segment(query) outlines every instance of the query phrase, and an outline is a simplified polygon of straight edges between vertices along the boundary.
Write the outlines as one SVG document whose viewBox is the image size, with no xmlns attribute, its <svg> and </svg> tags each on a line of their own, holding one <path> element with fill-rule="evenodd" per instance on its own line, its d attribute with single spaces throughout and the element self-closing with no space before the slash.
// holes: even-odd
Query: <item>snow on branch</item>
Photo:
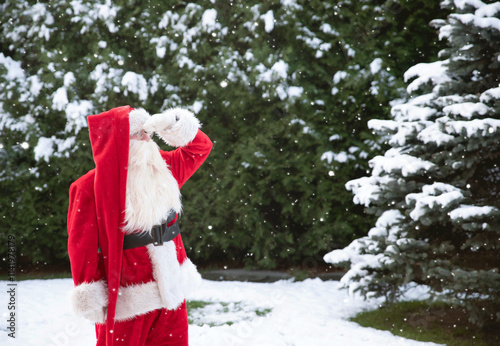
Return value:
<svg viewBox="0 0 500 346">
<path fill-rule="evenodd" d="M 202 27 L 209 33 L 215 30 L 221 29 L 221 25 L 217 22 L 217 11 L 214 9 L 208 9 L 203 13 L 202 18 Z"/>
<path fill-rule="evenodd" d="M 452 185 L 438 182 L 431 185 L 423 185 L 421 193 L 414 193 L 406 195 L 406 202 L 410 207 L 413 206 L 413 210 L 410 214 L 410 217 L 414 220 L 420 220 L 430 211 L 437 208 L 448 209 L 461 202 L 464 198 L 464 196 L 460 189 Z"/>
<path fill-rule="evenodd" d="M 451 220 L 456 221 L 472 221 L 478 218 L 483 218 L 493 213 L 494 212 L 498 213 L 500 211 L 496 208 L 491 206 L 483 206 L 465 205 L 461 204 L 459 207 L 449 212 L 448 214 Z"/>
<path fill-rule="evenodd" d="M 389 240 L 395 241 L 398 238 L 394 235 L 400 231 L 399 222 L 404 219 L 403 215 L 399 210 L 395 209 L 391 209 L 382 213 L 382 214 L 377 220 L 374 227 L 367 233 L 370 238 L 382 237 L 383 238 L 390 238 Z"/>
<path fill-rule="evenodd" d="M 439 85 L 451 81 L 451 79 L 447 73 L 448 68 L 446 67 L 450 60 L 446 60 L 433 62 L 434 63 L 420 63 L 411 67 L 405 72 L 404 77 L 405 82 L 407 82 L 411 79 L 416 77 L 416 79 L 408 85 L 407 90 L 409 94 L 417 90 L 422 86 L 426 84 L 431 83 L 434 85 Z"/>
<path fill-rule="evenodd" d="M 500 98 L 500 86 L 498 87 L 489 89 L 484 92 L 480 95 L 480 101 L 484 103 L 488 103 L 493 100 L 499 100 Z"/>
<path fill-rule="evenodd" d="M 476 114 L 480 115 L 484 115 L 490 111 L 492 111 L 492 109 L 482 103 L 465 102 L 463 103 L 458 103 L 444 107 L 443 112 L 447 115 L 458 115 L 470 119 Z"/>
<path fill-rule="evenodd" d="M 94 113 L 94 106 L 92 102 L 88 100 L 76 100 L 67 104 L 65 110 L 67 121 L 65 131 L 67 134 L 74 130 L 74 133 L 78 133 L 82 128 L 87 128 L 87 116 Z"/>
<path fill-rule="evenodd" d="M 392 131 L 390 132 L 397 130 L 399 126 L 399 123 L 395 121 L 391 120 L 372 119 L 368 121 L 368 127 L 378 132 L 385 132 Z"/>
<path fill-rule="evenodd" d="M 494 134 L 500 132 L 500 119 L 484 118 L 486 119 L 476 119 L 469 121 L 449 121 L 445 123 L 447 133 L 452 134 L 460 134 L 465 133 L 467 137 L 480 136 L 482 137 Z"/>
<path fill-rule="evenodd" d="M 436 114 L 436 110 L 433 108 L 427 107 L 410 102 L 409 103 L 394 106 L 391 110 L 391 113 L 396 121 L 425 121 L 429 119 Z"/>
<path fill-rule="evenodd" d="M 339 163 L 344 163 L 350 160 L 353 160 L 357 158 L 355 156 L 344 151 L 337 153 L 331 152 L 333 151 L 329 151 L 324 153 L 323 153 L 321 157 L 321 160 L 325 160 L 330 164 L 334 161 L 338 162 Z"/>
<path fill-rule="evenodd" d="M 380 177 L 376 176 L 369 177 L 363 177 L 349 181 L 345 185 L 347 190 L 352 191 L 354 195 L 353 199 L 354 203 L 366 206 L 367 208 L 373 202 L 378 200 L 379 196 L 385 189 L 385 185 L 395 181 L 395 179 L 388 176 L 384 176 Z"/>
<path fill-rule="evenodd" d="M 352 275 L 356 275 L 367 267 L 376 268 L 380 267 L 381 263 L 377 260 L 382 256 L 378 255 L 363 254 L 366 249 L 371 247 L 374 251 L 377 247 L 377 243 L 368 237 L 363 237 L 352 242 L 346 248 L 334 250 L 324 256 L 325 262 L 340 265 L 347 263 L 351 263 L 351 269 Z"/>
<path fill-rule="evenodd" d="M 124 95 L 127 96 L 129 91 L 130 92 L 138 95 L 139 100 L 146 101 L 148 97 L 148 85 L 146 79 L 140 74 L 130 71 L 126 72 L 121 81 L 121 85 L 125 87 Z"/>
<path fill-rule="evenodd" d="M 472 14 L 468 13 L 466 14 L 453 14 L 449 16 L 457 20 L 465 25 L 473 25 L 485 29 L 492 29 L 500 32 L 500 19 L 492 17 L 482 17 Z"/>
<path fill-rule="evenodd" d="M 417 139 L 425 143 L 433 143 L 439 146 L 452 142 L 456 138 L 449 134 L 443 132 L 444 128 L 443 124 L 439 121 L 443 118 L 439 118 L 433 123 L 418 133 Z M 448 116 L 443 119 L 449 120 Z"/>
<path fill-rule="evenodd" d="M 274 28 L 275 21 L 273 12 L 274 11 L 270 10 L 264 14 L 259 17 L 264 20 L 265 26 L 265 31 L 268 33 L 270 33 Z"/>
<path fill-rule="evenodd" d="M 21 62 L 13 60 L 12 58 L 7 56 L 7 57 L 2 53 L 0 51 L 0 65 L 3 65 L 7 72 L 3 77 L 8 81 L 11 81 L 22 80 L 25 78 L 25 74 L 23 68 L 22 70 Z"/>
<path fill-rule="evenodd" d="M 369 161 L 369 165 L 373 168 L 372 173 L 373 176 L 381 176 L 385 174 L 395 173 L 399 173 L 404 177 L 417 174 L 423 171 L 427 171 L 433 168 L 435 164 L 417 157 L 405 154 L 399 154 L 398 150 L 391 149 L 386 152 L 384 156 L 378 156 Z"/>
<path fill-rule="evenodd" d="M 35 160 L 39 161 L 39 160 L 43 159 L 48 163 L 51 156 L 60 157 L 64 156 L 69 158 L 69 150 L 71 149 L 75 150 L 74 146 L 76 138 L 74 137 L 70 137 L 63 139 L 57 138 L 53 136 L 49 138 L 45 137 L 40 137 L 37 144 L 34 149 Z M 56 146 L 58 150 L 54 151 L 54 146 Z"/>
</svg>

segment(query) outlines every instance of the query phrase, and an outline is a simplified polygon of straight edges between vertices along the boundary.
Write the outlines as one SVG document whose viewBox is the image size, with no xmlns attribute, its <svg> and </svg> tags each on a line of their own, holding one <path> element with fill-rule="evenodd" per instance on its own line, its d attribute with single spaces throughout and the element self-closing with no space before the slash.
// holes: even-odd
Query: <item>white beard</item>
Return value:
<svg viewBox="0 0 500 346">
<path fill-rule="evenodd" d="M 125 223 L 123 230 L 126 234 L 135 233 L 136 231 L 145 232 L 150 232 L 152 227 L 160 224 L 167 219 L 169 211 L 173 208 L 178 213 L 182 210 L 181 197 L 178 184 L 159 152 L 159 148 L 153 140 L 145 141 L 130 139 L 129 160 L 127 177 L 126 194 Z"/>
</svg>

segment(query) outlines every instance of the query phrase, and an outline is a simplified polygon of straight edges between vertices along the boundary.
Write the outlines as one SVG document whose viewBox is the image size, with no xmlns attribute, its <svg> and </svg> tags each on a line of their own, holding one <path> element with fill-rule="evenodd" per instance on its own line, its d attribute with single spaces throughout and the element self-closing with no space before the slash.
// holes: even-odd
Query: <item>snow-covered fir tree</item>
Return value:
<svg viewBox="0 0 500 346">
<path fill-rule="evenodd" d="M 350 268 L 341 282 L 353 292 L 359 292 L 366 297 L 384 296 L 389 300 L 395 300 L 414 283 L 425 284 L 441 298 L 456 304 L 463 304 L 469 309 L 472 322 L 482 324 L 500 320 L 500 169 L 500 2 L 473 0 L 444 0 L 441 5 L 452 12 L 445 20 L 434 20 L 431 24 L 439 29 L 439 38 L 447 40 L 448 47 L 440 52 L 438 62 L 416 64 L 406 72 L 405 78 L 409 83 L 407 90 L 411 97 L 408 102 L 392 105 L 392 120 L 371 120 L 368 125 L 387 139 L 390 149 L 382 156 L 377 156 L 370 161 L 371 176 L 349 181 L 345 186 L 354 193 L 354 203 L 366 206 L 367 211 L 378 216 L 377 222 L 365 237 L 355 240 L 346 248 L 332 251 L 324 257 L 325 261 Z"/>
</svg>

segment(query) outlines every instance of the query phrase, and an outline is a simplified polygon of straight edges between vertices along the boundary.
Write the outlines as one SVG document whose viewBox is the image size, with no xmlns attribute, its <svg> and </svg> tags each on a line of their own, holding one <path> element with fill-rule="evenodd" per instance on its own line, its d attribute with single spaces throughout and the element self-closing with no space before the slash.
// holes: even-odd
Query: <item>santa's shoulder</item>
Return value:
<svg viewBox="0 0 500 346">
<path fill-rule="evenodd" d="M 92 169 L 82 176 L 76 180 L 71 184 L 71 189 L 80 189 L 86 191 L 93 191 L 94 187 L 95 169 Z"/>
</svg>

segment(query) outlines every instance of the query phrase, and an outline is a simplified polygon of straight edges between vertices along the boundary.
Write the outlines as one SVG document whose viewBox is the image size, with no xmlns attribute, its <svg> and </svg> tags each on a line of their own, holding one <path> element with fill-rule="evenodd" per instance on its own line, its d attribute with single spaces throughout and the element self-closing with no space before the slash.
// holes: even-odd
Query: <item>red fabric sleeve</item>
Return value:
<svg viewBox="0 0 500 346">
<path fill-rule="evenodd" d="M 70 198 L 68 216 L 68 252 L 70 260 L 72 274 L 75 286 L 85 283 L 90 283 L 102 279 L 102 275 L 99 271 L 99 262 L 100 256 L 98 252 L 98 233 L 97 220 L 95 212 L 95 202 L 93 197 L 90 193 L 86 192 L 77 185 L 73 184 L 69 191 Z"/>
<path fill-rule="evenodd" d="M 172 151 L 159 151 L 166 162 L 179 185 L 179 189 L 188 180 L 207 158 L 212 148 L 213 144 L 206 134 L 205 134 L 199 129 L 195 137 L 190 143 L 183 147 L 180 147 Z"/>
</svg>

